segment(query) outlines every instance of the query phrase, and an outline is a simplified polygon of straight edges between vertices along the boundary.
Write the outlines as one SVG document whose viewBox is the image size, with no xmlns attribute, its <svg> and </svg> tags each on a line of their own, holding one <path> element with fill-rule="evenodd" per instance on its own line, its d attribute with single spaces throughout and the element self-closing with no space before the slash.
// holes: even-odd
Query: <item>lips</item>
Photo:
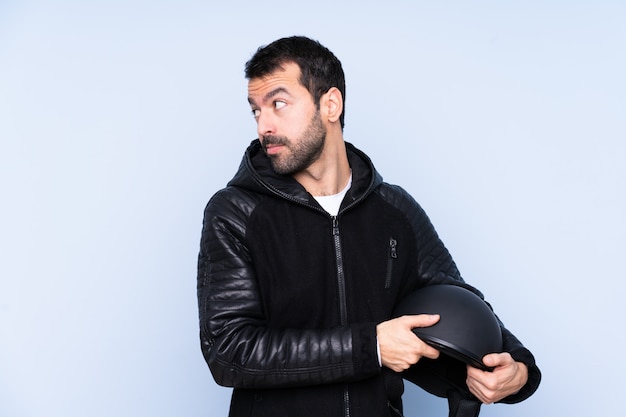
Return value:
<svg viewBox="0 0 626 417">
<path fill-rule="evenodd" d="M 267 155 L 272 155 L 277 154 L 285 145 L 285 139 L 277 136 L 271 136 L 269 135 L 262 138 L 262 144 L 265 151 Z"/>
<path fill-rule="evenodd" d="M 268 155 L 270 155 L 277 154 L 283 146 L 284 145 L 274 144 L 268 144 L 266 145 L 265 146 L 265 150 Z"/>
</svg>

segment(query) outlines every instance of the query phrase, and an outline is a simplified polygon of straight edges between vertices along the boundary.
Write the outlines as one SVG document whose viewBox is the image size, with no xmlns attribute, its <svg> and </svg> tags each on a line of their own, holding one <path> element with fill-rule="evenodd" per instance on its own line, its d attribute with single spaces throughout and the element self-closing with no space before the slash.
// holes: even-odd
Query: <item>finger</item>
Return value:
<svg viewBox="0 0 626 417">
<path fill-rule="evenodd" d="M 436 314 L 422 314 L 420 315 L 416 315 L 404 316 L 404 320 L 405 319 L 408 326 L 412 328 L 421 327 L 429 327 L 435 324 L 440 320 L 440 316 Z"/>
<path fill-rule="evenodd" d="M 468 388 L 472 394 L 478 398 L 478 400 L 484 404 L 489 404 L 494 402 L 493 397 L 494 391 L 487 387 L 480 379 L 480 375 L 485 372 L 472 367 L 468 367 L 468 374 L 466 382 Z"/>
<path fill-rule="evenodd" d="M 508 362 L 511 360 L 510 355 L 494 355 L 487 362 L 491 360 L 497 365 L 493 372 L 484 371 L 468 366 L 466 383 L 471 392 L 483 403 L 487 404 L 496 402 L 514 393 L 518 392 L 527 381 L 526 366 L 519 366 L 514 362 Z"/>
<path fill-rule="evenodd" d="M 436 359 L 440 356 L 440 352 L 436 349 L 425 343 L 424 344 L 424 349 L 422 352 L 421 356 L 424 357 L 431 359 Z"/>
<path fill-rule="evenodd" d="M 468 379 L 472 378 L 473 379 L 480 378 L 480 374 L 485 371 L 483 371 L 473 366 L 469 365 L 467 365 L 467 375 Z"/>
<path fill-rule="evenodd" d="M 490 367 L 494 367 L 507 365 L 513 363 L 513 360 L 510 354 L 505 352 L 506 353 L 494 353 L 483 356 L 483 362 L 486 366 Z"/>
</svg>

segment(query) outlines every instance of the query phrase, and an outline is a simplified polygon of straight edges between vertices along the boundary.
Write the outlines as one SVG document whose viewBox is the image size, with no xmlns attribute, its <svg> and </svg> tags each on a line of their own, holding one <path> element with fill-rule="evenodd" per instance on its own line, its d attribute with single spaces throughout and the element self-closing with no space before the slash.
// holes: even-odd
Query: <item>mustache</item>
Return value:
<svg viewBox="0 0 626 417">
<path fill-rule="evenodd" d="M 269 135 L 265 135 L 261 137 L 261 141 L 262 147 L 266 150 L 268 145 L 285 145 L 288 143 L 288 139 L 286 137 L 282 136 Z"/>
</svg>

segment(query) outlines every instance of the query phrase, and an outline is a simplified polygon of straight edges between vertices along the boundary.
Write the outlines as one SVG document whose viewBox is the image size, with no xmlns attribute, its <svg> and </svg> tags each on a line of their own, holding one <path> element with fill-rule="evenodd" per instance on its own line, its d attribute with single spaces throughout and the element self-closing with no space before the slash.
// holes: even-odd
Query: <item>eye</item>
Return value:
<svg viewBox="0 0 626 417">
<path fill-rule="evenodd" d="M 260 115 L 260 110 L 258 109 L 253 109 L 252 108 L 251 113 L 254 118 L 258 118 Z"/>
<path fill-rule="evenodd" d="M 275 109 L 278 109 L 276 110 L 283 108 L 285 105 L 286 107 L 286 102 L 282 101 L 275 101 L 274 104 Z"/>
</svg>

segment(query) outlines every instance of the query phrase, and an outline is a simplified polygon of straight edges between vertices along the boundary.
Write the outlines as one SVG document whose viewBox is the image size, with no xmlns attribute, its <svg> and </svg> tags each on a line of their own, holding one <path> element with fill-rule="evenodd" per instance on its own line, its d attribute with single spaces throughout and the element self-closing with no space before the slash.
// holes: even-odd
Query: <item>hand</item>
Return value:
<svg viewBox="0 0 626 417">
<path fill-rule="evenodd" d="M 376 329 L 381 358 L 382 365 L 391 369 L 396 372 L 401 372 L 407 369 L 412 365 L 416 363 L 423 357 L 435 359 L 439 356 L 439 351 L 426 344 L 413 333 L 412 329 L 418 327 L 428 327 L 436 324 L 439 320 L 439 315 L 410 315 L 388 320 L 377 325 Z"/>
<path fill-rule="evenodd" d="M 515 362 L 509 353 L 496 353 L 487 355 L 483 359 L 483 363 L 487 366 L 496 368 L 491 372 L 485 371 L 472 367 L 468 365 L 467 372 L 467 385 L 470 391 L 484 404 L 490 404 L 498 401 L 510 395 L 517 393 L 526 383 L 528 379 L 528 369 L 526 365 L 520 362 Z"/>
</svg>

